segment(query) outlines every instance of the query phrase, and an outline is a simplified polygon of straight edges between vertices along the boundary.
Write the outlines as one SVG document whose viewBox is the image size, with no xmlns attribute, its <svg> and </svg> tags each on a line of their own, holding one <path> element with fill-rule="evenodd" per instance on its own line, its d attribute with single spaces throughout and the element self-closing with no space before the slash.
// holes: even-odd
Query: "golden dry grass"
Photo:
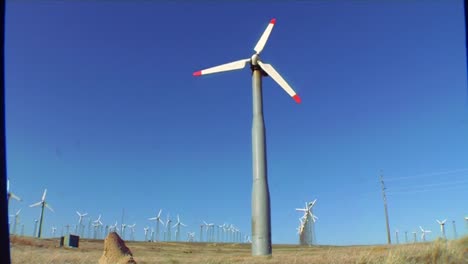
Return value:
<svg viewBox="0 0 468 264">
<path fill-rule="evenodd" d="M 161 263 L 188 263 L 225 264 L 229 263 L 250 264 L 256 263 L 281 264 L 303 264 L 307 263 L 328 264 L 417 264 L 421 263 L 442 264 L 468 264 L 468 236 L 454 241 L 437 240 L 431 243 L 424 243 L 400 245 L 352 246 L 324 246 L 304 247 L 292 245 L 273 245 L 273 258 L 254 257 L 250 256 L 250 245 L 244 244 L 187 243 L 162 243 L 140 242 L 126 242 L 138 264 Z M 18 237 L 11 236 L 11 247 L 12 263 L 31 263 L 40 264 L 44 263 L 77 264 L 97 263 L 103 252 L 103 240 L 80 240 L 80 247 L 76 249 L 58 248 L 59 239 L 41 239 Z"/>
</svg>

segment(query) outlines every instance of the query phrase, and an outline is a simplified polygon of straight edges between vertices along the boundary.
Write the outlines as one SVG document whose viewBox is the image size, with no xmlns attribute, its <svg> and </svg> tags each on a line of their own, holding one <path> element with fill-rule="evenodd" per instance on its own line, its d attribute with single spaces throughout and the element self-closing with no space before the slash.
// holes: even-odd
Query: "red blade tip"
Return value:
<svg viewBox="0 0 468 264">
<path fill-rule="evenodd" d="M 270 24 L 275 24 L 276 23 L 276 19 L 274 17 L 272 20 L 271 18 Z"/>
<path fill-rule="evenodd" d="M 196 71 L 198 72 L 194 72 L 193 75 L 194 76 L 201 76 L 202 74 L 202 72 L 200 71 Z"/>
<path fill-rule="evenodd" d="M 297 102 L 295 103 L 299 103 L 297 104 L 301 103 L 301 99 L 300 98 L 297 94 L 293 96 L 293 99 Z"/>
</svg>

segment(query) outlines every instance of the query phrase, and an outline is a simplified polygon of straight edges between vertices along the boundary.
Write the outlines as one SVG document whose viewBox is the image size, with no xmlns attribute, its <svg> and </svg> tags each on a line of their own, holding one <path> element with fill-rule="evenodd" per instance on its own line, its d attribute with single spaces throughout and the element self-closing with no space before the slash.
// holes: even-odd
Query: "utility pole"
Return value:
<svg viewBox="0 0 468 264">
<path fill-rule="evenodd" d="M 389 224 L 388 213 L 387 204 L 387 200 L 386 196 L 385 191 L 386 190 L 383 178 L 383 172 L 381 171 L 380 179 L 381 183 L 382 191 L 384 206 L 386 222 L 387 236 L 388 245 L 389 244 L 391 244 L 391 238 Z"/>
</svg>

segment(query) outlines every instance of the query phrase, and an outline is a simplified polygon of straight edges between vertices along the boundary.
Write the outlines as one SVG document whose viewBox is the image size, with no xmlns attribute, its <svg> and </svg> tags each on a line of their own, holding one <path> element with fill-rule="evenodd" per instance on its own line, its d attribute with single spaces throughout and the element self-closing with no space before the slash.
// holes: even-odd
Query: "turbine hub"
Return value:
<svg viewBox="0 0 468 264">
<path fill-rule="evenodd" d="M 254 66 L 258 65 L 259 54 L 258 56 L 258 54 L 254 54 L 253 56 L 252 54 L 251 60 L 251 64 Z"/>
</svg>

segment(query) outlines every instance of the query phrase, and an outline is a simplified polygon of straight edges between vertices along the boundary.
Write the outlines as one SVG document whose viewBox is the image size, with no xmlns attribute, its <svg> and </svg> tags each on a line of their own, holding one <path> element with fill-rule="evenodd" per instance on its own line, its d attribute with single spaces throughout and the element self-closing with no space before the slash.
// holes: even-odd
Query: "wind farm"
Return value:
<svg viewBox="0 0 468 264">
<path fill-rule="evenodd" d="M 466 96 L 466 63 L 460 58 L 466 55 L 460 46 L 464 39 L 460 3 L 357 3 L 352 5 L 342 2 L 227 3 L 222 5 L 203 3 L 112 2 L 34 3 L 26 5 L 12 1 L 6 4 L 5 60 L 7 157 L 6 202 L 13 263 L 30 263 L 33 257 L 40 263 L 94 263 L 111 257 L 114 249 L 140 263 L 427 263 L 432 260 L 442 263 L 463 263 L 466 259 L 468 225 L 466 206 L 468 135 Z"/>
</svg>

